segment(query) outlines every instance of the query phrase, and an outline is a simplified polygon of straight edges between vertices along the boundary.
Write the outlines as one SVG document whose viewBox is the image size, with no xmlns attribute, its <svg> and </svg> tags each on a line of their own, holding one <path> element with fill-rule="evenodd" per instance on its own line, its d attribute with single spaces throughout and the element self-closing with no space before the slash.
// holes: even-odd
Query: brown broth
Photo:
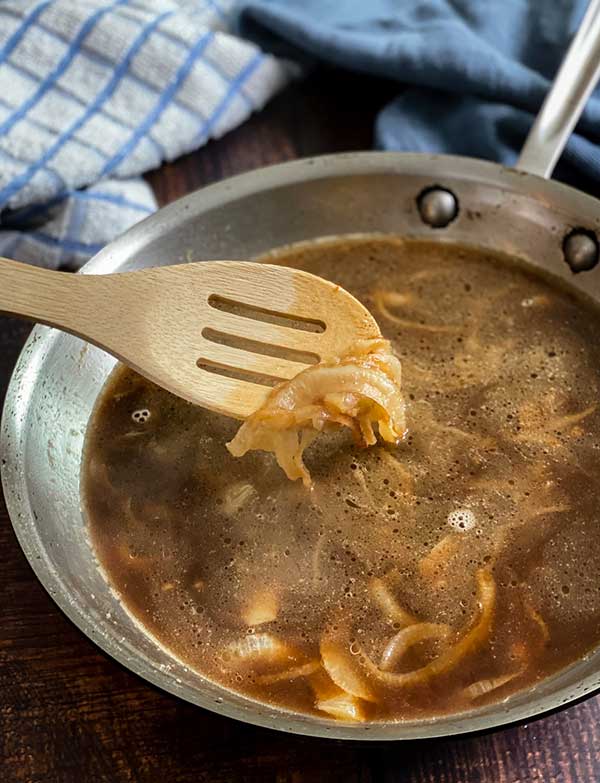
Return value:
<svg viewBox="0 0 600 783">
<path fill-rule="evenodd" d="M 371 720 L 421 718 L 460 711 L 505 698 L 584 656 L 600 639 L 600 538 L 598 528 L 600 445 L 600 315 L 588 301 L 510 260 L 460 246 L 374 237 L 307 244 L 278 252 L 276 262 L 300 267 L 341 284 L 370 308 L 402 361 L 410 436 L 397 447 L 356 448 L 346 432 L 320 437 L 304 456 L 315 484 L 312 492 L 286 479 L 271 455 L 254 452 L 236 461 L 225 448 L 239 424 L 184 402 L 121 367 L 109 379 L 89 425 L 83 467 L 83 495 L 93 541 L 103 567 L 129 610 L 181 659 L 215 682 L 270 704 L 329 717 L 315 708 L 315 674 L 268 683 L 269 675 L 318 659 L 322 634 L 334 635 L 376 697 L 362 706 Z M 397 672 L 425 666 L 477 618 L 476 570 L 492 573 L 498 590 L 491 633 L 481 647 L 468 653 L 455 667 L 413 687 L 384 687 L 360 661 L 365 653 L 378 664 L 385 646 L 401 625 L 373 600 L 373 579 L 382 579 L 396 602 L 420 620 L 451 625 L 451 641 L 422 642 L 405 655 Z M 267 634 L 294 650 L 283 660 L 243 661 L 232 646 Z M 514 674 L 504 685 L 475 699 L 464 690 L 474 682 Z M 265 622 L 249 626 L 248 614 L 258 601 Z"/>
</svg>

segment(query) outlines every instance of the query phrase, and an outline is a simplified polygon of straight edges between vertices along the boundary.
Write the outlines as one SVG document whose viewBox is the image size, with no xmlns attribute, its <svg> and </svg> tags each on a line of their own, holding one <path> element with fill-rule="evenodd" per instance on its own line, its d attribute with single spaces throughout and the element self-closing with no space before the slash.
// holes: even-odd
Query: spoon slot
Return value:
<svg viewBox="0 0 600 783">
<path fill-rule="evenodd" d="M 275 357 L 305 365 L 316 364 L 320 359 L 318 354 L 279 345 L 258 341 L 206 327 L 202 331 L 202 336 L 207 340 L 216 344 L 236 348 L 261 355 Z"/>
<path fill-rule="evenodd" d="M 326 325 L 322 320 L 309 318 L 299 315 L 272 310 L 229 299 L 212 293 L 208 298 L 208 304 L 213 308 L 220 311 L 257 321 L 274 324 L 307 332 L 322 333 L 326 331 Z"/>
<path fill-rule="evenodd" d="M 213 360 L 204 358 L 199 358 L 196 363 L 198 368 L 205 371 L 219 376 L 233 379 L 239 381 L 243 381 L 257 385 L 273 387 L 284 380 L 284 379 L 253 372 L 219 363 Z"/>
</svg>

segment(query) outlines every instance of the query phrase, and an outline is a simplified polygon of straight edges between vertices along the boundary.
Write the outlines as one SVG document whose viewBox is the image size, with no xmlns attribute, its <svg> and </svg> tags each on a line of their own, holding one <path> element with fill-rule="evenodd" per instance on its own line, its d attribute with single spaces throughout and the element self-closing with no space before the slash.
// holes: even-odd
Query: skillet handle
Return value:
<svg viewBox="0 0 600 783">
<path fill-rule="evenodd" d="M 600 76 L 600 0 L 591 0 L 578 30 L 573 39 L 539 113 L 529 133 L 516 165 L 516 169 L 549 178 L 579 118 L 588 99 Z"/>
</svg>

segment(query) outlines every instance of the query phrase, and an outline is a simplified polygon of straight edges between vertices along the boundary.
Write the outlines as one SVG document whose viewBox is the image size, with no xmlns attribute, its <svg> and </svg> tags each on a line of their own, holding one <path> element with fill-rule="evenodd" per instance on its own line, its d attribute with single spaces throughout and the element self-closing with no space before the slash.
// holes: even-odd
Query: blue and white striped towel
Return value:
<svg viewBox="0 0 600 783">
<path fill-rule="evenodd" d="M 80 265 L 107 242 L 156 208 L 154 196 L 138 175 L 224 134 L 261 106 L 294 74 L 294 67 L 262 52 L 258 47 L 229 33 L 233 0 L 1 0 L 0 5 L 0 255 L 53 267 Z"/>
</svg>

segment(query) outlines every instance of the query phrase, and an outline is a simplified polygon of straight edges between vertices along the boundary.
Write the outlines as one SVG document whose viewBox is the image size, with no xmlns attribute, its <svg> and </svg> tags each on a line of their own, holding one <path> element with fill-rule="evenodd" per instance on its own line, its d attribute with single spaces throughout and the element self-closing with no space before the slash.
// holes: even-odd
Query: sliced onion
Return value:
<svg viewBox="0 0 600 783">
<path fill-rule="evenodd" d="M 233 516 L 251 500 L 258 497 L 258 493 L 251 483 L 243 481 L 238 481 L 228 486 L 223 493 L 222 500 L 221 511 L 228 516 Z"/>
<path fill-rule="evenodd" d="M 410 496 L 410 500 L 414 500 L 414 487 L 415 481 L 414 477 L 407 467 L 386 448 L 382 448 L 379 453 L 388 464 L 399 476 L 402 483 L 399 491 L 405 496 Z"/>
<path fill-rule="evenodd" d="M 315 704 L 316 708 L 320 711 L 326 713 L 339 720 L 362 722 L 366 720 L 366 716 L 364 706 L 360 700 L 348 693 L 343 692 L 326 700 L 317 700 Z"/>
<path fill-rule="evenodd" d="M 129 548 L 124 542 L 118 544 L 112 549 L 113 555 L 115 555 L 127 569 L 134 571 L 150 571 L 156 564 L 156 558 L 149 555 L 135 555 L 131 553 Z"/>
<path fill-rule="evenodd" d="M 279 601 L 277 595 L 272 591 L 266 590 L 255 593 L 242 612 L 242 619 L 248 626 L 252 627 L 274 621 L 277 617 L 279 606 Z"/>
<path fill-rule="evenodd" d="M 418 623 L 409 626 L 401 630 L 390 639 L 382 655 L 381 659 L 380 668 L 386 671 L 392 670 L 411 647 L 423 641 L 433 639 L 446 639 L 451 632 L 451 628 L 447 624 L 424 623 Z"/>
<path fill-rule="evenodd" d="M 432 333 L 441 333 L 454 334 L 460 331 L 459 326 L 449 325 L 440 325 L 420 323 L 419 321 L 401 318 L 391 313 L 388 307 L 399 304 L 397 296 L 394 292 L 379 291 L 374 292 L 375 304 L 386 318 L 396 324 L 405 328 Z"/>
<path fill-rule="evenodd" d="M 557 407 L 552 394 L 548 398 L 523 404 L 518 411 L 518 417 L 521 430 L 516 436 L 514 440 L 547 446 L 554 448 L 560 446 L 561 442 L 555 434 L 557 431 L 566 432 L 595 412 L 597 405 L 593 404 L 581 411 L 575 413 L 560 416 L 556 415 L 550 415 L 548 410 Z"/>
<path fill-rule="evenodd" d="M 400 605 L 388 587 L 382 579 L 376 577 L 371 580 L 369 587 L 369 591 L 373 599 L 377 604 L 387 619 L 403 626 L 411 625 L 418 622 L 417 618 L 411 613 Z"/>
<path fill-rule="evenodd" d="M 441 539 L 421 560 L 418 565 L 419 572 L 423 578 L 434 583 L 439 581 L 440 573 L 448 563 L 451 557 L 455 554 L 459 547 L 459 539 L 457 535 L 449 534 Z"/>
<path fill-rule="evenodd" d="M 346 693 L 368 701 L 376 701 L 375 697 L 357 660 L 349 651 L 348 647 L 340 642 L 325 637 L 321 639 L 320 648 L 321 660 L 325 670 L 333 682 Z"/>
<path fill-rule="evenodd" d="M 502 675 L 492 678 L 483 679 L 475 682 L 463 689 L 462 693 L 467 698 L 471 700 L 476 700 L 503 686 L 514 679 L 518 677 L 523 673 L 523 668 L 508 674 Z"/>
<path fill-rule="evenodd" d="M 405 434 L 405 404 L 400 392 L 401 378 L 401 366 L 399 360 L 392 354 L 390 342 L 381 339 L 358 342 L 350 355 L 308 367 L 290 380 L 280 384 L 273 389 L 264 405 L 245 421 L 227 447 L 234 456 L 239 457 L 251 450 L 273 451 L 279 464 L 291 480 L 301 478 L 307 487 L 311 485 L 310 475 L 302 460 L 303 451 L 319 432 L 332 427 L 349 426 L 358 442 L 371 446 L 376 440 L 373 425 L 377 422 L 381 438 L 397 443 Z"/>
<path fill-rule="evenodd" d="M 259 634 L 250 634 L 226 646 L 222 657 L 225 662 L 253 664 L 257 662 L 268 664 L 278 664 L 282 666 L 297 663 L 300 657 L 299 653 L 290 646 L 280 640 L 272 634 L 263 633 Z"/>
<path fill-rule="evenodd" d="M 319 710 L 341 720 L 348 720 L 361 721 L 365 719 L 364 701 L 340 688 L 331 678 L 320 664 L 318 669 L 307 678 L 315 696 L 315 707 Z"/>
<path fill-rule="evenodd" d="M 532 511 L 528 514 L 528 518 L 533 518 L 546 515 L 558 513 L 562 513 L 567 512 L 571 510 L 571 505 L 564 503 L 558 503 L 556 504 L 536 509 Z"/>
<path fill-rule="evenodd" d="M 494 580 L 491 574 L 484 568 L 477 571 L 478 599 L 480 606 L 479 616 L 470 629 L 453 645 L 448 648 L 432 661 L 419 669 L 404 673 L 394 673 L 382 670 L 362 651 L 364 665 L 372 676 L 380 682 L 392 687 L 407 687 L 417 685 L 446 672 L 457 666 L 465 656 L 474 652 L 485 642 L 489 635 L 494 614 L 496 590 Z"/>
<path fill-rule="evenodd" d="M 321 701 L 328 700 L 345 692 L 335 684 L 322 666 L 321 664 L 316 672 L 309 676 L 309 683 L 315 695 L 316 700 Z"/>
<path fill-rule="evenodd" d="M 527 612 L 533 621 L 539 628 L 544 644 L 548 642 L 550 638 L 550 632 L 547 623 L 527 598 L 524 598 L 524 604 Z"/>
<path fill-rule="evenodd" d="M 573 414 L 569 414 L 559 417 L 552 421 L 552 426 L 556 429 L 562 431 L 580 422 L 595 412 L 597 408 L 597 404 L 592 404 L 583 410 Z"/>
<path fill-rule="evenodd" d="M 307 677 L 315 673 L 321 666 L 320 660 L 313 660 L 301 665 L 272 674 L 268 674 L 262 675 L 256 678 L 256 683 L 264 685 L 273 684 L 285 681 L 291 681 L 303 677 Z"/>
<path fill-rule="evenodd" d="M 413 405 L 412 412 L 413 420 L 419 421 L 421 426 L 429 430 L 433 430 L 449 438 L 455 438 L 465 441 L 465 445 L 469 443 L 477 445 L 481 448 L 485 448 L 493 446 L 495 442 L 494 438 L 474 432 L 470 432 L 451 425 L 446 425 L 439 422 L 436 417 L 433 406 L 428 402 L 421 400 Z"/>
</svg>

